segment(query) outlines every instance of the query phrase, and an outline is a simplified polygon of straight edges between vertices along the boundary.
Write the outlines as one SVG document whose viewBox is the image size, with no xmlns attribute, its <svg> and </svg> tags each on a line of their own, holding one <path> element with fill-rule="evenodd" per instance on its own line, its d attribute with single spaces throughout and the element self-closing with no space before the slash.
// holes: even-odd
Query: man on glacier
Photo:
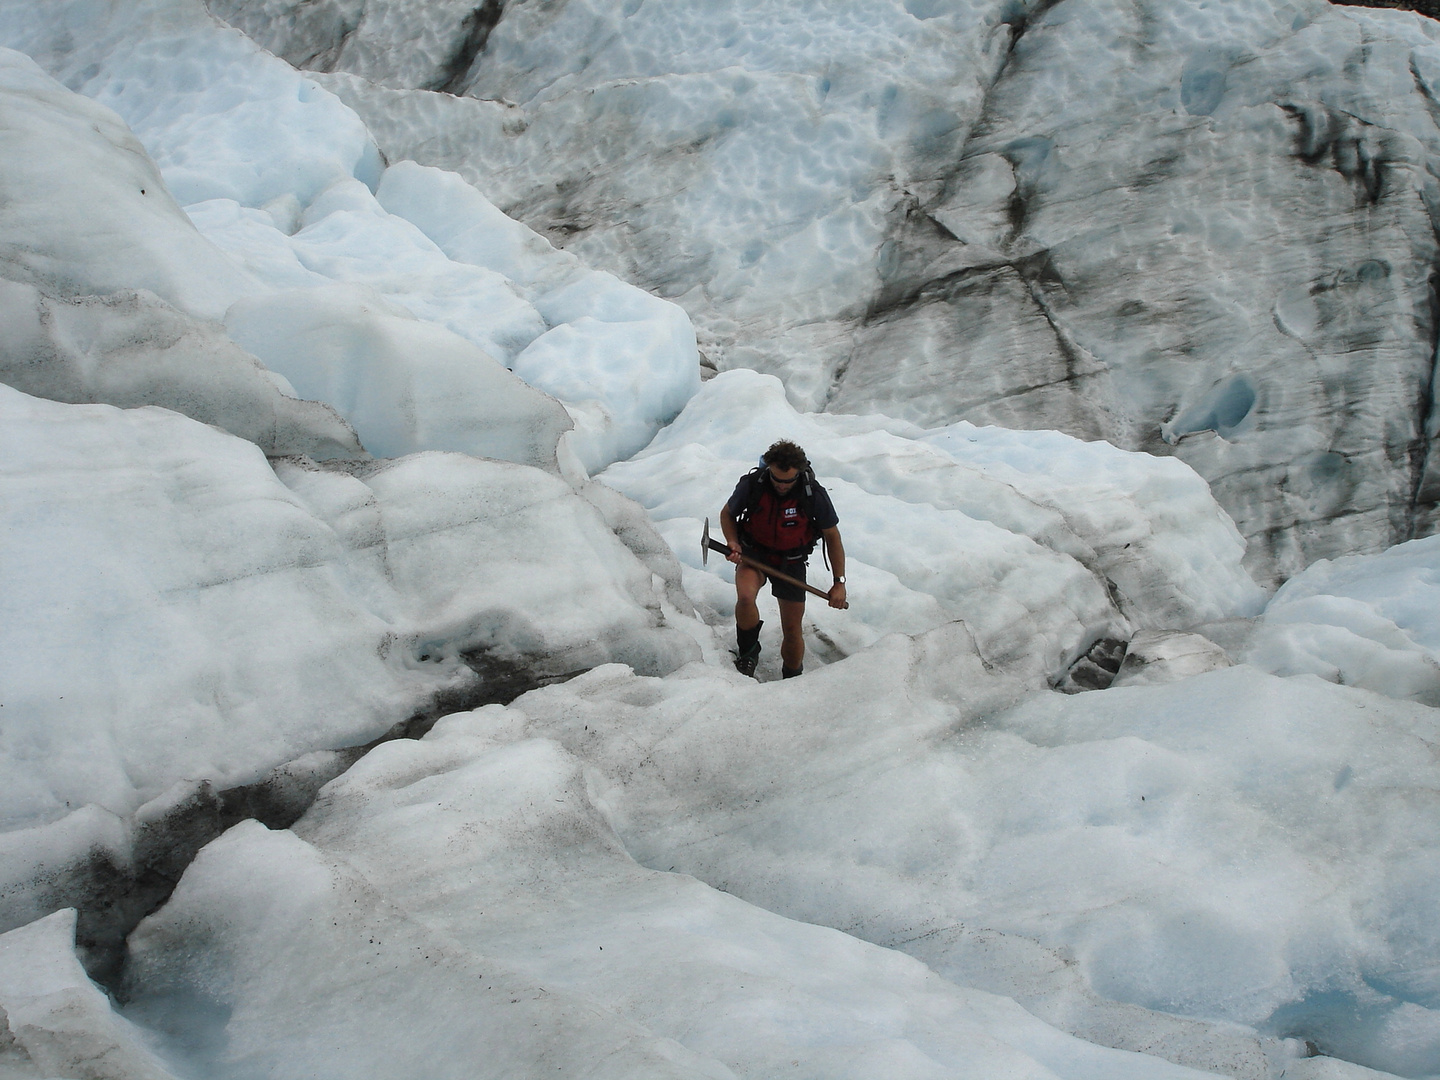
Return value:
<svg viewBox="0 0 1440 1080">
<path fill-rule="evenodd" d="M 728 560 L 736 565 L 737 670 L 750 677 L 754 675 L 761 649 L 758 639 L 761 625 L 756 599 L 768 576 L 779 607 L 783 637 L 781 651 L 783 678 L 801 675 L 805 648 L 801 628 L 807 592 L 741 562 L 741 553 L 803 582 L 808 557 L 818 540 L 823 540 L 834 582 L 825 596 L 832 608 L 845 606 L 845 556 L 838 528 L 838 517 L 827 491 L 817 482 L 805 452 L 793 442 L 781 439 L 767 449 L 758 467 L 740 479 L 719 517 L 729 549 Z"/>
</svg>

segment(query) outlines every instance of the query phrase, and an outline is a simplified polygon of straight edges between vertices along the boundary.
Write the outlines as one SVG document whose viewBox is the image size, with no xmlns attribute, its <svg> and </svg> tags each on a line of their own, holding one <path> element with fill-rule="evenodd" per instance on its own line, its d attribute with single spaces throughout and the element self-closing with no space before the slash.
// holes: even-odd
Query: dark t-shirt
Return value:
<svg viewBox="0 0 1440 1080">
<path fill-rule="evenodd" d="M 838 517 L 828 493 L 817 481 L 811 481 L 812 523 L 816 533 L 838 525 Z M 755 479 L 750 472 L 741 477 L 726 505 L 732 517 L 738 519 L 749 504 Z M 803 481 L 797 481 L 796 485 L 785 498 L 803 498 Z"/>
</svg>

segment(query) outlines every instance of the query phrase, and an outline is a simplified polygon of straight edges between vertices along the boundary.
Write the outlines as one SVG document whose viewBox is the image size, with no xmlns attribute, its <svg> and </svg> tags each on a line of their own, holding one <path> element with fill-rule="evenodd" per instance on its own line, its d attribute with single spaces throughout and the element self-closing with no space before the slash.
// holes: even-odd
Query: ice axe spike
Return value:
<svg viewBox="0 0 1440 1080">
<path fill-rule="evenodd" d="M 801 588 L 814 595 L 828 601 L 828 594 L 804 582 L 785 574 L 766 564 L 742 553 L 739 561 L 758 570 L 767 575 Z M 730 551 L 729 546 L 710 538 L 709 521 L 708 516 L 704 522 L 704 528 L 702 536 L 702 565 L 708 567 L 708 553 L 713 550 L 729 557 Z M 841 607 L 848 609 L 849 605 L 847 600 Z"/>
</svg>

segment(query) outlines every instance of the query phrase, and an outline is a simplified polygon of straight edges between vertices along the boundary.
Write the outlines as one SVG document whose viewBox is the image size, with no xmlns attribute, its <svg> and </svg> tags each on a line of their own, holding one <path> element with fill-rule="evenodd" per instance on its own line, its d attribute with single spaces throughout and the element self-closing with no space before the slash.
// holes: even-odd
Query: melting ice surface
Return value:
<svg viewBox="0 0 1440 1080">
<path fill-rule="evenodd" d="M 382 156 L 355 112 L 189 0 L 100 3 L 0 4 L 0 92 L 0 921 L 0 1077 L 471 1077 L 477 1075 L 1296 1079 L 1440 1076 L 1440 723 L 1440 552 L 1431 540 L 1313 565 L 1269 600 L 1244 570 L 1241 534 L 1190 466 L 1060 434 L 800 410 L 775 376 L 732 369 L 701 385 L 693 329 L 681 309 L 551 246 L 456 174 Z M 803 443 L 840 509 L 855 607 L 810 611 L 807 677 L 769 686 L 730 670 L 725 567 L 699 566 L 699 531 L 766 443 L 782 435 Z M 946 5 L 909 3 L 823 24 L 828 47 L 897 25 L 876 47 L 892 61 L 939 31 Z M 1173 437 L 1241 433 L 1257 391 L 1237 375 L 1176 417 Z M 499 671 L 539 682 L 585 672 L 502 705 L 455 709 L 423 737 L 347 753 L 413 716 L 485 699 Z M 1116 688 L 1072 697 L 1049 689 L 1100 639 L 1134 643 Z M 721 284 L 825 291 L 813 264 L 760 250 Z M 294 818 L 288 830 L 245 819 L 182 862 L 236 816 L 226 793 L 299 789 Z M 1187 116 L 1220 111 L 1228 78 L 1217 63 L 1179 77 Z M 184 869 L 173 895 L 120 945 L 128 896 Z M 946 133 L 940 118 L 898 95 L 889 114 L 897 129 Z M 1044 181 L 1050 152 L 1038 142 L 1014 148 L 1016 178 Z M 868 236 L 860 219 L 817 240 L 848 252 Z M 390 33 L 377 5 L 355 48 Z M 826 184 L 854 180 L 821 156 L 810 163 Z M 839 73 L 825 95 L 865 100 Z M 1304 304 L 1292 297 L 1285 324 L 1304 334 Z M 120 1012 L 80 962 L 122 995 Z M 683 90 L 658 74 L 646 96 Z"/>
</svg>

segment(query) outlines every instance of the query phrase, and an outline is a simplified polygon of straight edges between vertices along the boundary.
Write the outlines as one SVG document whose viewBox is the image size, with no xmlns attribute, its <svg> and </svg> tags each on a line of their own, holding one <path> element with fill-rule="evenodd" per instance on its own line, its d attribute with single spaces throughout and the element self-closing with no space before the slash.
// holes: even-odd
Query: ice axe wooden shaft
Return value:
<svg viewBox="0 0 1440 1080">
<path fill-rule="evenodd" d="M 741 562 L 758 570 L 767 575 L 801 588 L 810 593 L 828 601 L 828 593 L 784 573 L 767 564 L 742 553 L 739 557 Z M 712 539 L 709 532 L 709 519 L 706 517 L 702 539 L 702 565 L 708 565 L 708 554 L 712 550 L 729 557 L 730 551 L 728 545 Z M 844 601 L 842 607 L 848 609 L 848 601 Z"/>
</svg>

